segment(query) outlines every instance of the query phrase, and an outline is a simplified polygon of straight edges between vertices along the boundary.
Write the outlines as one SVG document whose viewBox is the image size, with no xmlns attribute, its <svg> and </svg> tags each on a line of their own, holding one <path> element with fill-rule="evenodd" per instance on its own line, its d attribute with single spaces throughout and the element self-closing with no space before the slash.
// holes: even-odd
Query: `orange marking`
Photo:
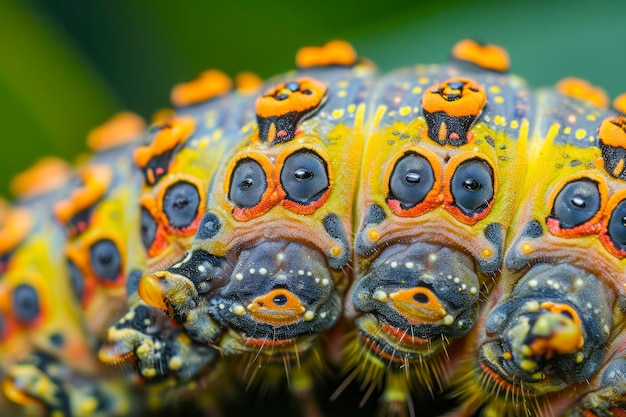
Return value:
<svg viewBox="0 0 626 417">
<path fill-rule="evenodd" d="M 243 93 L 248 94 L 255 92 L 263 85 L 263 80 L 257 75 L 251 72 L 243 72 L 236 75 L 235 80 L 235 85 L 238 91 Z"/>
<path fill-rule="evenodd" d="M 54 205 L 54 212 L 58 220 L 62 223 L 66 223 L 70 221 L 73 216 L 95 204 L 105 193 L 111 182 L 113 174 L 110 167 L 103 165 L 93 165 L 85 168 L 80 175 L 83 182 L 83 186 L 74 190 L 69 199 L 60 201 Z"/>
<path fill-rule="evenodd" d="M 430 341 L 427 339 L 417 337 L 410 334 L 405 330 L 393 326 L 383 321 L 383 328 L 389 333 L 399 340 L 404 341 L 408 341 L 408 343 L 415 345 L 429 345 Z"/>
<path fill-rule="evenodd" d="M 112 148 L 124 144 L 129 143 L 139 136 L 145 130 L 146 126 L 142 118 L 133 113 L 127 112 L 123 112 L 117 114 L 102 125 L 91 130 L 87 138 L 87 144 L 90 149 L 94 151 L 100 151 Z"/>
<path fill-rule="evenodd" d="M 613 147 L 626 148 L 626 116 L 618 116 L 613 118 L 607 118 L 602 121 L 598 130 L 598 137 L 605 145 Z"/>
<path fill-rule="evenodd" d="M 161 288 L 159 277 L 153 273 L 142 277 L 140 280 L 138 288 L 138 293 L 144 302 L 153 307 L 166 311 L 169 310 L 164 300 L 164 294 Z"/>
<path fill-rule="evenodd" d="M 565 95 L 582 100 L 586 101 L 599 107 L 606 108 L 608 105 L 608 98 L 607 94 L 603 89 L 594 86 L 582 79 L 572 77 L 568 77 L 558 82 L 556 86 L 556 90 Z"/>
<path fill-rule="evenodd" d="M 423 93 L 422 98 L 422 108 L 429 113 L 442 112 L 454 117 L 472 116 L 477 117 L 486 103 L 487 99 L 486 93 L 483 87 L 474 80 L 463 78 L 452 78 L 433 86 Z M 451 87 L 458 83 L 462 83 L 462 87 L 458 88 Z"/>
<path fill-rule="evenodd" d="M 255 107 L 258 117 L 264 118 L 281 116 L 291 112 L 296 112 L 301 113 L 310 111 L 321 105 L 327 92 L 327 87 L 325 83 L 311 78 L 300 78 L 288 83 L 281 84 L 269 90 L 262 96 L 257 99 Z M 291 91 L 285 87 L 293 82 L 297 83 L 300 88 L 296 91 Z M 282 98 L 284 94 L 287 98 Z"/>
<path fill-rule="evenodd" d="M 319 66 L 322 67 L 333 65 L 337 65 L 350 66 L 355 64 L 358 58 L 356 52 L 350 44 L 344 41 L 338 40 L 334 40 L 321 47 L 306 47 L 302 48 L 297 52 L 296 59 L 296 64 L 298 68 L 307 68 Z"/>
<path fill-rule="evenodd" d="M 32 220 L 29 212 L 23 209 L 17 208 L 9 208 L 6 213 L 3 213 L 0 226 L 0 254 L 4 254 L 15 248 L 23 240 L 30 230 L 32 225 Z"/>
<path fill-rule="evenodd" d="M 626 93 L 622 93 L 622 94 L 615 98 L 613 102 L 613 106 L 615 110 L 623 114 L 626 114 Z"/>
<path fill-rule="evenodd" d="M 193 118 L 189 117 L 176 117 L 167 121 L 166 123 L 156 135 L 153 141 L 150 145 L 142 146 L 138 147 L 134 153 L 134 159 L 136 164 L 141 168 L 145 168 L 153 157 L 160 155 L 172 149 L 179 144 L 184 142 L 191 134 L 195 128 L 195 122 Z"/>
<path fill-rule="evenodd" d="M 392 306 L 404 317 L 412 324 L 435 323 L 442 319 L 446 315 L 446 311 L 436 295 L 430 289 L 423 287 L 414 287 L 416 288 L 403 289 L 390 294 Z"/>
<path fill-rule="evenodd" d="M 507 72 L 510 66 L 510 60 L 507 52 L 502 48 L 498 46 L 490 44 L 486 44 L 482 45 L 470 39 L 459 41 L 452 49 L 452 57 L 458 60 L 469 62 L 485 69 L 501 72 Z"/>
<path fill-rule="evenodd" d="M 171 92 L 171 101 L 173 105 L 179 107 L 202 102 L 226 93 L 232 89 L 232 80 L 225 74 L 218 70 L 209 70 L 202 73 L 194 80 L 176 85 Z"/>
<path fill-rule="evenodd" d="M 15 196 L 22 198 L 29 198 L 59 188 L 67 183 L 72 173 L 71 166 L 59 158 L 51 157 L 44 157 L 30 167 L 13 178 L 10 185 L 10 189 Z"/>
<path fill-rule="evenodd" d="M 244 341 L 247 345 L 261 347 L 273 347 L 291 344 L 293 343 L 293 339 L 277 340 L 262 339 L 243 337 Z"/>
<path fill-rule="evenodd" d="M 299 298 L 291 292 L 285 289 L 277 289 L 254 299 L 247 308 L 250 314 L 256 321 L 278 327 L 296 323 L 301 319 L 306 310 Z"/>
</svg>

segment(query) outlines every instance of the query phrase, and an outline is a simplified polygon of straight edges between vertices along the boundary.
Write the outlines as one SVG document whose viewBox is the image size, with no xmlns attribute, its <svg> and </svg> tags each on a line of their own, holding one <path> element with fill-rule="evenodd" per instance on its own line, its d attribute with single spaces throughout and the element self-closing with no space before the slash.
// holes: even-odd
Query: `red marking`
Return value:
<svg viewBox="0 0 626 417">
<path fill-rule="evenodd" d="M 263 347 L 272 347 L 286 345 L 293 343 L 293 339 L 277 340 L 260 339 L 244 337 L 245 343 L 252 346 Z"/>
<path fill-rule="evenodd" d="M 164 169 L 161 167 L 157 167 L 155 171 L 157 175 L 160 175 L 164 173 Z"/>
<path fill-rule="evenodd" d="M 615 417 L 626 417 L 626 410 L 623 408 L 620 407 L 610 408 L 610 413 Z"/>
<path fill-rule="evenodd" d="M 77 228 L 78 232 L 84 232 L 86 230 L 87 226 L 87 224 L 83 221 L 81 221 L 77 223 Z"/>
<path fill-rule="evenodd" d="M 284 130 L 279 130 L 281 131 L 277 132 L 277 136 L 280 137 L 286 137 L 288 135 L 286 131 Z"/>
<path fill-rule="evenodd" d="M 525 395 L 528 393 L 519 387 L 512 384 L 503 378 L 494 370 L 488 365 L 481 361 L 480 366 L 485 373 L 489 375 L 493 382 L 500 386 L 506 390 L 510 390 L 514 392 L 520 394 Z"/>
<path fill-rule="evenodd" d="M 430 340 L 409 335 L 406 331 L 399 328 L 394 327 L 387 323 L 383 323 L 383 326 L 386 331 L 402 341 L 407 341 L 412 344 L 419 345 L 428 345 Z"/>
<path fill-rule="evenodd" d="M 451 132 L 453 133 L 450 133 L 449 138 L 452 139 L 456 140 L 460 138 L 459 134 L 455 132 Z"/>
</svg>

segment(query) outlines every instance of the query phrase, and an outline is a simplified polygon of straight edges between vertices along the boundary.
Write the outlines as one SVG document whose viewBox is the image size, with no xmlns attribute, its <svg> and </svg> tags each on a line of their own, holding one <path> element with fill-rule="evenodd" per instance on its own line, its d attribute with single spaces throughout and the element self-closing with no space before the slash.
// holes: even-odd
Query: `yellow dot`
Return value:
<svg viewBox="0 0 626 417">
<path fill-rule="evenodd" d="M 379 234 L 377 230 L 373 229 L 368 232 L 368 237 L 370 240 L 371 241 L 377 241 L 379 238 Z"/>
<path fill-rule="evenodd" d="M 494 99 L 495 102 L 498 103 L 502 103 L 504 102 L 504 98 L 501 96 L 496 96 Z"/>
<path fill-rule="evenodd" d="M 411 113 L 411 107 L 407 106 L 403 107 L 402 106 L 399 110 L 399 114 L 402 116 L 405 116 Z"/>
<path fill-rule="evenodd" d="M 506 351 L 504 352 L 503 353 L 503 357 L 505 360 L 509 360 L 512 359 L 512 355 L 511 352 L 507 351 Z"/>
<path fill-rule="evenodd" d="M 522 251 L 526 254 L 528 254 L 532 252 L 532 248 L 530 244 L 527 243 L 522 246 Z"/>
<path fill-rule="evenodd" d="M 344 80 L 337 82 L 337 86 L 340 88 L 345 88 L 349 86 L 349 82 L 345 80 Z"/>
<path fill-rule="evenodd" d="M 413 94 L 418 94 L 422 93 L 423 90 L 422 89 L 420 86 L 417 86 L 413 88 L 412 91 Z"/>
<path fill-rule="evenodd" d="M 340 256 L 343 251 L 341 247 L 336 246 L 331 248 L 331 254 L 335 257 Z"/>
<path fill-rule="evenodd" d="M 344 113 L 344 110 L 342 109 L 336 109 L 332 111 L 332 116 L 337 119 L 342 117 Z"/>
<path fill-rule="evenodd" d="M 591 121 L 596 121 L 596 116 L 593 114 L 589 114 L 587 117 L 588 120 Z"/>
<path fill-rule="evenodd" d="M 421 77 L 418 79 L 418 83 L 422 84 L 426 84 L 430 83 L 430 79 L 427 77 Z"/>
<path fill-rule="evenodd" d="M 489 89 L 490 92 L 496 94 L 500 93 L 500 91 L 501 91 L 499 86 L 494 86 L 496 85 L 492 86 Z"/>
<path fill-rule="evenodd" d="M 576 129 L 575 135 L 576 139 L 582 139 L 587 135 L 587 131 L 584 129 L 578 129 L 577 131 Z"/>
<path fill-rule="evenodd" d="M 504 125 L 506 122 L 506 118 L 500 115 L 496 115 L 494 118 L 494 123 L 498 125 Z"/>
<path fill-rule="evenodd" d="M 350 104 L 347 108 L 348 112 L 353 113 L 356 109 L 356 105 L 354 104 Z"/>
<path fill-rule="evenodd" d="M 337 95 L 339 96 L 337 97 L 346 97 L 347 95 L 347 91 L 345 90 L 340 90 Z"/>
<path fill-rule="evenodd" d="M 510 123 L 510 127 L 514 129 L 518 128 L 519 126 L 519 124 L 517 120 L 512 120 Z"/>
<path fill-rule="evenodd" d="M 569 127 L 565 127 L 563 131 L 564 134 L 570 134 L 571 130 L 571 127 L 567 126 Z"/>
<path fill-rule="evenodd" d="M 492 249 L 486 248 L 481 251 L 483 252 L 481 252 L 484 258 L 489 258 L 493 255 L 493 251 L 491 250 Z"/>
</svg>

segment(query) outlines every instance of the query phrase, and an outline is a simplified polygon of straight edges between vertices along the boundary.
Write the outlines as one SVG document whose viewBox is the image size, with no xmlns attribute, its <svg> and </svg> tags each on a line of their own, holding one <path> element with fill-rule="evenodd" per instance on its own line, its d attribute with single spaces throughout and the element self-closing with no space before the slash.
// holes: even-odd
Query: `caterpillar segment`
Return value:
<svg viewBox="0 0 626 417">
<path fill-rule="evenodd" d="M 335 325 L 342 315 L 342 296 L 349 284 L 352 240 L 352 203 L 359 172 L 357 161 L 361 159 L 364 101 L 375 71 L 370 64 L 357 59 L 351 47 L 342 42 L 329 44 L 322 48 L 301 50 L 297 57 L 298 71 L 277 77 L 267 82 L 255 101 L 256 122 L 242 128 L 239 144 L 216 174 L 208 205 L 190 250 L 180 261 L 167 269 L 142 278 L 138 292 L 149 304 L 162 306 L 186 327 L 191 338 L 217 344 L 224 356 L 246 355 L 245 377 L 271 387 L 286 377 L 292 389 L 305 399 L 312 387 L 311 370 L 319 357 L 318 336 Z M 218 334 L 200 335 L 193 328 L 202 315 L 213 318 L 224 330 Z"/>
<path fill-rule="evenodd" d="M 492 286 L 502 262 L 505 235 L 518 200 L 525 159 L 520 156 L 525 148 L 528 125 L 529 92 L 520 78 L 503 74 L 501 62 L 493 68 L 485 62 L 472 58 L 476 53 L 465 49 L 479 47 L 470 41 L 457 45 L 453 51 L 454 59 L 446 66 L 421 66 L 398 70 L 380 78 L 370 95 L 365 133 L 366 139 L 357 209 L 359 216 L 355 249 L 355 282 L 347 299 L 348 311 L 355 319 L 357 330 L 347 343 L 343 359 L 349 379 L 358 378 L 367 388 L 366 399 L 377 386 L 385 386 L 382 406 L 411 413 L 411 392 L 434 395 L 446 386 L 448 360 L 458 339 L 467 334 L 476 322 L 480 296 Z M 509 60 L 498 50 L 493 59 Z"/>
<path fill-rule="evenodd" d="M 3 270 L 0 282 L 2 297 L 2 358 L 3 376 L 2 389 L 5 396 L 34 413 L 43 412 L 47 415 L 72 416 L 81 414 L 80 410 L 96 415 L 128 415 L 129 397 L 117 393 L 117 384 L 102 377 L 102 370 L 92 349 L 91 338 L 85 327 L 79 304 L 73 294 L 72 284 L 64 262 L 63 250 L 65 239 L 63 228 L 52 215 L 50 208 L 55 202 L 67 197 L 77 183 L 70 167 L 58 159 L 45 159 L 17 177 L 13 183 L 13 188 L 18 197 L 5 218 L 3 246 Z M 76 380 L 87 381 L 82 390 L 74 390 L 69 387 Z"/>
<path fill-rule="evenodd" d="M 523 195 L 514 220 L 500 280 L 483 309 L 484 318 L 467 341 L 471 358 L 461 370 L 459 389 L 466 401 L 465 412 L 456 415 L 468 415 L 482 404 L 484 416 L 497 412 L 512 416 L 551 415 L 551 409 L 558 410 L 565 392 L 581 393 L 589 389 L 588 382 L 607 361 L 606 351 L 612 349 L 611 341 L 621 330 L 623 319 L 624 267 L 622 207 L 624 203 L 623 152 L 626 141 L 623 118 L 598 105 L 598 92 L 585 83 L 573 94 L 560 88 L 537 92 L 535 121 L 529 144 L 529 159 Z"/>
</svg>

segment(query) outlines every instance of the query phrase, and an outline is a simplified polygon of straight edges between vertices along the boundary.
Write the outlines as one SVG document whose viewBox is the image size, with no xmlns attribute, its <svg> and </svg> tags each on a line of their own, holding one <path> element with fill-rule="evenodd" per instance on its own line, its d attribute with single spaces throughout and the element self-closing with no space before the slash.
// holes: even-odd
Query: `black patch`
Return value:
<svg viewBox="0 0 626 417">
<path fill-rule="evenodd" d="M 211 282 L 212 285 L 208 286 L 207 291 L 223 284 L 219 278 L 222 278 L 224 258 L 214 256 L 203 250 L 193 250 L 191 257 L 185 262 L 180 261 L 165 270 L 171 273 L 185 276 L 197 286 L 202 282 Z M 183 259 L 187 258 L 188 254 L 184 254 Z M 198 269 L 201 267 L 202 271 Z M 179 265 L 177 268 L 175 265 Z"/>
<path fill-rule="evenodd" d="M 380 205 L 376 204 L 371 204 L 367 209 L 365 220 L 366 226 L 370 224 L 380 224 L 385 220 L 386 216 L 384 210 Z"/>
<path fill-rule="evenodd" d="M 580 160 L 574 159 L 570 161 L 570 166 L 573 167 L 577 166 L 583 163 Z"/>
<path fill-rule="evenodd" d="M 137 294 L 139 282 L 142 276 L 142 271 L 138 269 L 134 269 L 128 275 L 126 281 L 126 287 L 128 296 Z"/>
<path fill-rule="evenodd" d="M 453 117 L 442 111 L 439 111 L 431 113 L 425 110 L 424 113 L 428 127 L 428 136 L 433 140 L 442 145 L 462 146 L 468 142 L 467 135 L 476 118 L 475 116 L 471 116 Z M 439 139 L 439 131 L 442 123 L 446 124 L 447 129 L 445 138 L 442 140 Z M 456 133 L 459 137 L 455 139 L 450 138 L 451 133 Z"/>
<path fill-rule="evenodd" d="M 155 219 L 149 211 L 144 207 L 142 207 L 141 210 L 140 220 L 141 224 L 141 238 L 143 246 L 147 250 L 151 247 L 156 237 L 158 226 Z"/>
<path fill-rule="evenodd" d="M 347 265 L 350 255 L 350 251 L 347 236 L 337 215 L 330 213 L 323 220 L 323 225 L 326 232 L 336 241 L 342 246 L 342 253 L 337 257 L 333 257 L 327 254 L 328 261 L 330 266 L 335 269 L 340 269 Z"/>
<path fill-rule="evenodd" d="M 538 238 L 543 235 L 543 229 L 541 225 L 538 221 L 534 220 L 530 220 L 524 227 L 522 234 L 523 237 L 534 238 L 532 239 Z"/>
<path fill-rule="evenodd" d="M 68 234 L 71 237 L 78 235 L 86 230 L 87 226 L 88 226 L 95 203 L 94 204 L 74 214 L 66 224 L 65 226 Z"/>
<path fill-rule="evenodd" d="M 621 172 L 615 175 L 615 170 L 619 163 L 626 160 L 626 149 L 621 147 L 616 147 L 604 144 L 600 139 L 600 147 L 604 163 L 604 168 L 606 172 L 610 175 L 614 177 L 622 180 L 626 180 L 626 169 L 622 168 Z"/>
<path fill-rule="evenodd" d="M 502 225 L 498 223 L 490 223 L 485 229 L 484 233 L 485 237 L 495 250 L 490 260 L 479 262 L 479 266 L 482 272 L 487 275 L 494 274 L 499 269 L 503 254 L 504 236 L 504 230 Z"/>
<path fill-rule="evenodd" d="M 18 320 L 22 323 L 29 324 L 39 316 L 40 312 L 40 305 L 38 293 L 33 287 L 27 284 L 20 284 L 13 290 L 12 301 L 13 312 Z"/>
<path fill-rule="evenodd" d="M 63 346 L 65 342 L 63 335 L 60 333 L 55 333 L 50 336 L 50 341 L 55 347 L 59 348 Z"/>
<path fill-rule="evenodd" d="M 204 213 L 204 215 L 199 225 L 196 235 L 196 239 L 207 240 L 213 238 L 221 229 L 221 224 L 219 218 L 215 214 L 211 212 Z"/>
<path fill-rule="evenodd" d="M 145 168 L 140 169 L 144 175 L 144 180 L 147 185 L 152 186 L 156 184 L 161 178 L 167 174 L 170 162 L 174 149 L 171 149 L 161 154 L 154 156 L 148 163 Z M 151 170 L 154 178 L 151 178 L 147 173 Z"/>
<path fill-rule="evenodd" d="M 495 147 L 495 143 L 494 139 L 490 135 L 486 135 L 485 138 L 485 139 L 490 146 Z"/>
</svg>

